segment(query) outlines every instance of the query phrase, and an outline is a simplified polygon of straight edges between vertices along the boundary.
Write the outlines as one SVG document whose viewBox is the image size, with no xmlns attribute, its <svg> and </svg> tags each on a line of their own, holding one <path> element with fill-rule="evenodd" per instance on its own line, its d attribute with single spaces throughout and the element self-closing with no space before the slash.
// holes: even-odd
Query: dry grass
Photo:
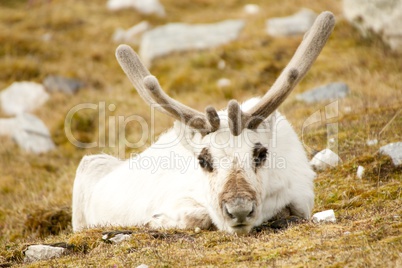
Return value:
<svg viewBox="0 0 402 268">
<path fill-rule="evenodd" d="M 24 153 L 11 141 L 0 137 L 0 264 L 21 265 L 21 251 L 27 244 L 66 242 L 73 245 L 72 253 L 59 259 L 33 263 L 32 267 L 55 266 L 109 266 L 130 267 L 145 263 L 153 267 L 184 267 L 203 266 L 254 267 L 279 266 L 314 267 L 319 266 L 342 267 L 402 267 L 402 170 L 393 166 L 388 158 L 375 154 L 379 147 L 390 142 L 402 141 L 402 115 L 395 116 L 402 108 L 402 57 L 392 53 L 376 38 L 367 40 L 360 38 L 356 31 L 342 19 L 340 1 L 253 1 L 263 8 L 258 16 L 247 17 L 241 12 L 245 2 L 231 0 L 219 1 L 206 0 L 184 1 L 162 0 L 168 14 L 167 18 L 144 17 L 133 11 L 107 12 L 104 0 L 81 1 L 73 0 L 35 1 L 31 7 L 23 0 L 9 0 L 0 2 L 0 88 L 4 88 L 16 81 L 27 80 L 41 82 L 46 75 L 54 74 L 77 78 L 85 82 L 86 86 L 75 96 L 53 94 L 51 100 L 34 113 L 49 126 L 58 149 L 52 153 L 36 156 Z M 208 51 L 179 53 L 156 60 L 151 70 L 160 80 L 166 91 L 177 99 L 200 110 L 210 103 L 222 109 L 232 97 L 240 100 L 263 94 L 289 60 L 301 38 L 271 38 L 264 34 L 264 22 L 267 17 L 289 15 L 302 7 L 309 7 L 316 11 L 331 10 L 337 17 L 337 24 L 328 44 L 307 76 L 280 109 L 294 125 L 297 132 L 301 135 L 303 122 L 313 113 L 324 108 L 328 103 L 308 105 L 296 101 L 294 95 L 310 88 L 334 81 L 346 82 L 352 91 L 349 97 L 339 101 L 339 115 L 336 120 L 339 128 L 339 154 L 345 163 L 341 166 L 318 174 L 316 182 L 316 211 L 334 208 L 338 220 L 336 224 L 317 225 L 310 223 L 301 224 L 280 232 L 269 230 L 243 237 L 238 237 L 214 231 L 208 231 L 197 234 L 191 231 L 177 231 L 157 232 L 145 229 L 134 229 L 133 239 L 118 246 L 104 243 L 100 240 L 102 229 L 73 234 L 69 223 L 71 192 L 75 169 L 83 155 L 102 152 L 118 155 L 118 144 L 112 143 L 103 148 L 79 149 L 72 145 L 65 136 L 63 126 L 65 117 L 69 109 L 82 102 L 116 104 L 116 111 L 107 111 L 107 116 L 129 115 L 136 113 L 150 120 L 149 110 L 132 88 L 114 58 L 115 44 L 110 40 L 116 26 L 127 28 L 146 18 L 154 25 L 177 21 L 193 23 L 210 22 L 231 18 L 245 18 L 248 24 L 237 42 Z M 97 111 L 86 111 L 73 118 L 73 134 L 83 141 L 96 141 L 100 135 Z M 326 148 L 326 122 L 305 129 L 303 141 L 312 151 Z M 171 119 L 158 114 L 154 127 L 156 135 L 171 126 Z M 130 141 L 137 141 L 140 135 L 137 125 L 129 124 L 125 133 Z M 223 90 L 217 88 L 216 81 L 222 77 L 231 78 L 233 86 Z M 366 167 L 366 177 L 359 179 L 355 175 L 358 164 Z M 378 138 L 379 144 L 372 147 L 366 146 L 366 139 Z M 220 59 L 226 60 L 227 68 L 219 70 L 217 65 Z M 45 34 L 51 34 L 50 42 L 42 41 Z M 126 157 L 134 149 L 126 149 Z"/>
</svg>

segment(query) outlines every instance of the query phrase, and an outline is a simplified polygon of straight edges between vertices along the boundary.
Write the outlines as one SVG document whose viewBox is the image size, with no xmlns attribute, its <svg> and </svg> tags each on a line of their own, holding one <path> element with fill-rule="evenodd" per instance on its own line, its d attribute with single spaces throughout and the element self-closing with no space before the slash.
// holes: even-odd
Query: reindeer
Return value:
<svg viewBox="0 0 402 268">
<path fill-rule="evenodd" d="M 105 154 L 86 156 L 82 159 L 77 170 L 73 191 L 73 231 L 79 231 L 85 228 L 104 226 L 148 226 L 152 228 L 196 228 L 207 229 L 213 226 L 220 230 L 231 233 L 244 234 L 285 210 L 291 215 L 309 219 L 314 203 L 314 172 L 310 166 L 303 147 L 297 135 L 287 120 L 276 110 L 306 73 L 320 53 L 331 33 L 335 22 L 331 12 L 324 12 L 317 17 L 314 24 L 304 37 L 294 56 L 267 93 L 261 98 L 252 98 L 241 105 L 235 100 L 229 101 L 227 109 L 219 112 L 209 105 L 203 114 L 173 99 L 164 92 L 156 79 L 141 62 L 136 53 L 128 45 L 120 45 L 116 51 L 116 57 L 122 68 L 144 101 L 156 109 L 176 119 L 173 128 L 161 135 L 155 143 L 139 155 L 123 161 Z M 173 154 L 189 161 L 186 170 L 175 167 L 166 168 L 158 167 L 153 171 L 131 164 L 137 160 L 147 158 L 151 160 L 170 159 Z M 277 166 L 272 164 L 274 159 L 283 159 L 283 165 Z"/>
</svg>

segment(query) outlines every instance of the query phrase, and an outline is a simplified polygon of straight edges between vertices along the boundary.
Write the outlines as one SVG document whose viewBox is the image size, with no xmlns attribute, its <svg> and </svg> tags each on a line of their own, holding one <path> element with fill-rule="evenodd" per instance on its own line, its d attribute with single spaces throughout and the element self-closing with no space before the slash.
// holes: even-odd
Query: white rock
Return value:
<svg viewBox="0 0 402 268">
<path fill-rule="evenodd" d="M 18 144 L 20 148 L 26 151 L 38 154 L 47 152 L 55 149 L 55 145 L 52 140 L 49 131 L 45 125 L 40 119 L 33 115 L 24 113 L 12 118 L 0 119 L 0 135 L 5 136 L 12 137 L 14 141 Z"/>
<path fill-rule="evenodd" d="M 343 0 L 343 12 L 346 19 L 353 25 L 360 30 L 363 36 L 367 36 L 371 31 L 381 36 L 382 40 L 390 46 L 392 50 L 402 52 L 402 0 Z"/>
<path fill-rule="evenodd" d="M 351 235 L 351 232 L 349 231 L 347 231 L 342 234 L 346 235 Z"/>
<path fill-rule="evenodd" d="M 53 36 L 51 33 L 46 33 L 41 36 L 42 41 L 46 42 L 50 42 L 52 40 Z"/>
<path fill-rule="evenodd" d="M 226 78 L 222 78 L 217 81 L 217 86 L 220 88 L 225 88 L 230 86 L 231 84 L 231 80 Z"/>
<path fill-rule="evenodd" d="M 315 20 L 318 15 L 309 9 L 303 9 L 295 14 L 291 16 L 278 18 L 271 18 L 266 21 L 266 31 L 269 35 L 274 36 L 284 36 L 301 35 L 305 33 L 311 27 Z"/>
<path fill-rule="evenodd" d="M 312 220 L 314 223 L 325 222 L 330 222 L 334 223 L 336 222 L 336 218 L 335 215 L 334 210 L 330 209 L 332 210 L 328 210 L 316 213 L 313 215 Z"/>
<path fill-rule="evenodd" d="M 122 242 L 130 239 L 131 237 L 131 235 L 129 234 L 118 234 L 113 237 L 109 239 L 111 241 L 116 244 L 118 244 Z"/>
<path fill-rule="evenodd" d="M 9 115 L 16 115 L 25 112 L 29 112 L 34 110 L 44 104 L 49 98 L 49 96 L 42 85 L 37 83 L 31 82 L 15 82 L 0 93 L 0 100 L 2 108 L 5 113 Z"/>
<path fill-rule="evenodd" d="M 201 232 L 201 229 L 198 227 L 196 227 L 194 231 L 196 232 L 194 233 L 198 233 L 197 234 Z"/>
<path fill-rule="evenodd" d="M 364 174 L 365 168 L 362 166 L 358 166 L 357 171 L 357 173 L 356 174 L 359 179 L 363 179 L 362 178 Z"/>
<path fill-rule="evenodd" d="M 137 268 L 149 268 L 149 266 L 145 264 L 140 264 L 142 265 L 137 266 Z"/>
<path fill-rule="evenodd" d="M 139 44 L 141 37 L 143 33 L 151 28 L 151 26 L 147 21 L 143 21 L 133 26 L 127 30 L 125 30 L 121 28 L 116 29 L 116 30 L 113 36 L 113 41 L 117 43 L 130 43 Z"/>
<path fill-rule="evenodd" d="M 345 113 L 350 113 L 352 110 L 353 109 L 349 106 L 345 106 L 343 110 L 344 110 Z"/>
<path fill-rule="evenodd" d="M 165 10 L 163 6 L 159 1 L 160 0 L 108 0 L 107 4 L 107 8 L 112 11 L 129 8 L 133 8 L 137 10 L 139 12 L 146 15 L 155 14 L 162 17 L 166 15 Z"/>
<path fill-rule="evenodd" d="M 376 139 L 370 139 L 372 140 L 367 140 L 366 143 L 368 146 L 373 146 L 378 144 L 378 140 Z"/>
<path fill-rule="evenodd" d="M 38 154 L 47 152 L 55 149 L 55 145 L 52 140 L 48 129 L 44 123 L 40 119 L 35 116 L 30 114 L 25 113 L 19 115 L 16 117 L 18 128 L 18 130 L 13 133 L 13 138 L 20 147 L 26 151 Z"/>
<path fill-rule="evenodd" d="M 245 24 L 243 20 L 227 20 L 221 22 L 210 24 L 202 24 L 192 25 L 181 23 L 171 23 L 153 29 L 144 33 L 141 42 L 139 53 L 145 65 L 149 66 L 154 58 L 172 53 L 178 51 L 183 51 L 195 49 L 204 49 L 216 47 L 230 42 L 236 39 Z"/>
<path fill-rule="evenodd" d="M 392 160 L 394 165 L 397 166 L 402 165 L 402 142 L 397 142 L 395 143 L 391 143 L 381 147 L 379 151 L 381 154 L 388 155 Z"/>
<path fill-rule="evenodd" d="M 226 62 L 224 60 L 220 60 L 218 63 L 217 68 L 221 70 L 225 69 L 226 65 Z"/>
<path fill-rule="evenodd" d="M 47 245 L 30 245 L 24 252 L 25 257 L 24 258 L 24 262 L 30 262 L 35 261 L 44 260 L 52 258 L 59 257 L 66 251 L 66 249 L 61 247 L 55 247 Z"/>
<path fill-rule="evenodd" d="M 254 15 L 260 12 L 260 6 L 255 4 L 246 4 L 243 9 L 246 14 L 250 15 Z"/>
<path fill-rule="evenodd" d="M 318 170 L 323 170 L 328 168 L 337 166 L 338 164 L 342 162 L 338 155 L 331 150 L 329 149 L 324 149 L 316 154 L 310 162 L 311 165 Z"/>
</svg>

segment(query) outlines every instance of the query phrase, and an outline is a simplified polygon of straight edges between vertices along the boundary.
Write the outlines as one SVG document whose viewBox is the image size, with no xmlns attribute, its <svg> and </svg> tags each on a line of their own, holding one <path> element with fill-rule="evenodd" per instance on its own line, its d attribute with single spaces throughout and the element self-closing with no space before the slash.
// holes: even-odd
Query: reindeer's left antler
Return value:
<svg viewBox="0 0 402 268">
<path fill-rule="evenodd" d="M 228 108 L 229 126 L 232 134 L 238 136 L 244 128 L 252 129 L 256 129 L 262 121 L 266 119 L 286 98 L 297 84 L 305 75 L 323 48 L 331 33 L 335 23 L 334 15 L 330 12 L 324 12 L 319 15 L 311 28 L 306 34 L 295 54 L 287 66 L 269 90 L 257 104 L 249 111 L 245 112 L 241 111 L 239 104 L 235 100 L 229 101 Z M 148 104 L 153 106 L 160 111 L 169 115 L 200 131 L 204 135 L 216 131 L 220 125 L 220 120 L 216 111 L 213 107 L 209 106 L 205 109 L 205 114 L 195 110 L 173 99 L 164 92 L 160 86 L 157 79 L 151 75 L 132 48 L 126 45 L 120 45 L 116 51 L 116 57 L 122 68 L 140 95 Z"/>
<path fill-rule="evenodd" d="M 142 98 L 150 105 L 162 112 L 169 115 L 178 120 L 183 120 L 184 123 L 200 131 L 204 135 L 217 130 L 220 124 L 219 116 L 214 108 L 209 105 L 206 109 L 206 115 L 189 107 L 169 97 L 161 88 L 157 79 L 152 75 L 141 61 L 136 53 L 128 45 L 120 45 L 116 50 L 116 57 L 119 63 L 126 74 Z"/>
<path fill-rule="evenodd" d="M 292 59 L 270 89 L 252 109 L 246 112 L 242 112 L 237 101 L 233 100 L 229 102 L 228 107 L 229 124 L 232 134 L 238 136 L 244 128 L 252 129 L 256 129 L 262 121 L 266 119 L 272 112 L 276 110 L 279 106 L 286 98 L 297 84 L 305 75 L 312 65 L 320 53 L 334 28 L 335 22 L 334 15 L 327 11 L 320 14 L 315 21 L 310 30 L 306 33 L 302 42 L 299 46 Z"/>
</svg>

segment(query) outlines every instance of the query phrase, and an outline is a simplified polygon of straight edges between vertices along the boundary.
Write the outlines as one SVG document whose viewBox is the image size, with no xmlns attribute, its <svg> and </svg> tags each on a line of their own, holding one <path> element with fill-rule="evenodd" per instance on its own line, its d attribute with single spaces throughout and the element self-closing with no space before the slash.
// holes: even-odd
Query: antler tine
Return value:
<svg viewBox="0 0 402 268">
<path fill-rule="evenodd" d="M 143 83 L 143 79 L 151 73 L 149 71 L 141 61 L 137 54 L 133 50 L 130 46 L 122 44 L 117 47 L 116 52 L 116 57 L 120 65 L 127 76 L 136 89 L 140 96 L 149 104 L 157 104 L 149 95 L 144 87 Z M 158 107 L 159 110 L 165 113 L 167 112 Z"/>
<path fill-rule="evenodd" d="M 215 108 L 211 106 L 207 106 L 205 110 L 207 118 L 211 126 L 211 132 L 214 132 L 218 130 L 220 125 L 220 119 L 217 112 Z"/>
<path fill-rule="evenodd" d="M 299 81 L 303 78 L 314 62 L 320 53 L 331 33 L 334 27 L 335 21 L 333 14 L 327 11 L 322 13 L 318 16 L 310 30 L 306 33 L 302 42 L 299 46 L 293 57 L 271 88 L 255 106 L 242 117 L 248 120 L 246 127 L 250 129 L 255 129 L 267 117 L 284 101 Z"/>
<path fill-rule="evenodd" d="M 145 77 L 143 81 L 145 87 L 151 95 L 154 100 L 159 104 L 173 117 L 178 120 L 184 120 L 185 124 L 199 130 L 204 135 L 211 132 L 214 127 L 207 121 L 207 117 L 202 113 L 191 108 L 175 100 L 170 97 L 162 90 L 156 77 L 150 75 Z"/>
</svg>

